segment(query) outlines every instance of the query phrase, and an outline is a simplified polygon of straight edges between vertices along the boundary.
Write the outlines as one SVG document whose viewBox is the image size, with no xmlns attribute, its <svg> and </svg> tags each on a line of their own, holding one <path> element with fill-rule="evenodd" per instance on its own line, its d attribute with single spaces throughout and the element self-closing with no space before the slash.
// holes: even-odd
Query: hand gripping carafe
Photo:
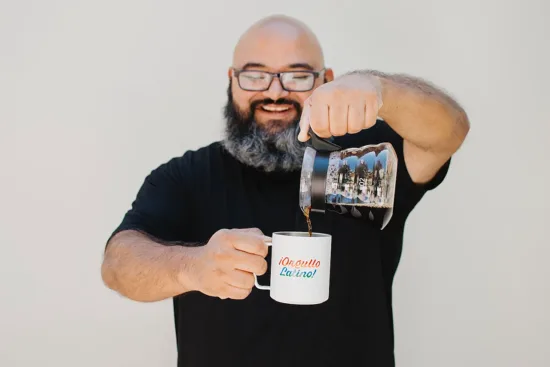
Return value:
<svg viewBox="0 0 550 367">
<path fill-rule="evenodd" d="M 393 146 L 389 143 L 371 144 L 356 148 L 343 149 L 329 140 L 320 138 L 310 129 L 310 136 L 303 160 L 300 183 L 299 205 L 304 213 L 333 211 L 343 215 L 348 215 L 366 220 L 379 229 L 384 229 L 392 217 L 393 212 L 397 167 L 397 156 Z"/>
</svg>

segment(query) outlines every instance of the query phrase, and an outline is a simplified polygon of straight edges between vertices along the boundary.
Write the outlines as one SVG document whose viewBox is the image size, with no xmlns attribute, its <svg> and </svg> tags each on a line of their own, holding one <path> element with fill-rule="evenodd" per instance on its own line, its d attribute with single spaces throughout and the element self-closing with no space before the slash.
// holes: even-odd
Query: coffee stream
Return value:
<svg viewBox="0 0 550 367">
<path fill-rule="evenodd" d="M 303 212 L 305 216 L 308 227 L 308 231 L 309 237 L 312 237 L 312 226 L 310 216 L 311 206 L 307 206 L 309 207 L 304 208 Z"/>
</svg>

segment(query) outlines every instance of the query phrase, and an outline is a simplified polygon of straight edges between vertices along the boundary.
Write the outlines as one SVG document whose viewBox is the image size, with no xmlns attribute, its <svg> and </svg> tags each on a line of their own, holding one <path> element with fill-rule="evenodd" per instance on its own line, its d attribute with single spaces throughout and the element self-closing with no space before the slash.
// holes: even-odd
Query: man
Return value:
<svg viewBox="0 0 550 367">
<path fill-rule="evenodd" d="M 444 180 L 453 153 L 460 147 L 469 129 L 468 117 L 458 104 L 434 86 L 413 77 L 370 71 L 356 71 L 335 79 L 331 69 L 325 67 L 322 50 L 314 34 L 301 22 L 285 16 L 272 16 L 257 22 L 241 38 L 235 48 L 232 66 L 228 69 L 229 85 L 225 115 L 227 122 L 225 139 L 194 151 L 188 151 L 155 169 L 145 180 L 131 208 L 108 242 L 101 275 L 108 287 L 133 300 L 147 302 L 173 298 L 178 352 L 178 366 L 341 366 L 394 366 L 391 286 L 401 252 L 404 225 L 407 216 L 427 191 L 433 189 Z M 300 168 L 309 127 L 321 137 L 334 137 L 336 143 L 345 148 L 387 141 L 394 146 L 399 160 L 393 218 L 382 231 L 366 221 L 329 212 L 311 214 L 314 230 L 333 234 L 330 299 L 323 304 L 312 306 L 293 306 L 272 301 L 268 293 L 255 289 L 253 273 L 260 275 L 260 283 L 267 284 L 269 254 L 263 236 L 279 230 L 307 230 L 306 223 L 298 204 Z"/>
</svg>

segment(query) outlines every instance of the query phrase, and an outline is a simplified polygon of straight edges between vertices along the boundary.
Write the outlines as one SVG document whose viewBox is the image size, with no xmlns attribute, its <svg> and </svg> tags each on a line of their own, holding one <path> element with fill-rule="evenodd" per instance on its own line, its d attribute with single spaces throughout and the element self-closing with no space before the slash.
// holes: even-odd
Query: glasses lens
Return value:
<svg viewBox="0 0 550 367">
<path fill-rule="evenodd" d="M 270 82 L 270 75 L 266 73 L 258 71 L 242 71 L 239 75 L 239 81 L 241 88 L 249 90 L 265 90 L 268 86 Z"/>
<path fill-rule="evenodd" d="M 298 71 L 294 72 L 282 72 L 280 81 L 285 89 L 291 91 L 308 91 L 312 89 L 315 81 L 315 77 L 313 73 L 304 71 Z M 239 81 L 240 87 L 246 90 L 261 91 L 265 90 L 269 87 L 271 80 L 271 75 L 268 73 L 260 71 L 242 71 L 239 75 Z"/>
<path fill-rule="evenodd" d="M 309 72 L 286 72 L 281 75 L 281 81 L 285 89 L 295 91 L 308 91 L 313 87 L 315 79 L 314 74 Z"/>
</svg>

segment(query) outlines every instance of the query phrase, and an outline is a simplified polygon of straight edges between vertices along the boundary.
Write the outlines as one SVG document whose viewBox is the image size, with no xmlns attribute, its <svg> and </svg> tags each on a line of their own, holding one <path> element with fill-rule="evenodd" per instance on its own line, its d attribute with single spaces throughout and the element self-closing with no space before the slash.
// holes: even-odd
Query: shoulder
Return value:
<svg viewBox="0 0 550 367">
<path fill-rule="evenodd" d="M 172 158 L 160 165 L 157 169 L 164 169 L 170 171 L 174 176 L 184 175 L 192 173 L 198 174 L 202 170 L 212 165 L 218 163 L 222 158 L 223 152 L 220 142 L 214 142 L 199 148 L 186 150 L 182 155 Z"/>
<path fill-rule="evenodd" d="M 164 161 L 151 170 L 144 181 L 148 186 L 167 189 L 173 189 L 178 191 L 195 188 L 194 182 L 203 177 L 217 165 L 220 160 L 222 155 L 221 145 L 218 141 L 196 149 L 191 149 L 184 151 L 181 155 L 170 158 Z"/>
<path fill-rule="evenodd" d="M 192 165 L 207 161 L 214 159 L 219 159 L 222 154 L 222 147 L 221 142 L 217 141 L 209 144 L 205 146 L 199 148 L 186 150 L 180 157 L 175 158 L 179 165 Z"/>
</svg>

